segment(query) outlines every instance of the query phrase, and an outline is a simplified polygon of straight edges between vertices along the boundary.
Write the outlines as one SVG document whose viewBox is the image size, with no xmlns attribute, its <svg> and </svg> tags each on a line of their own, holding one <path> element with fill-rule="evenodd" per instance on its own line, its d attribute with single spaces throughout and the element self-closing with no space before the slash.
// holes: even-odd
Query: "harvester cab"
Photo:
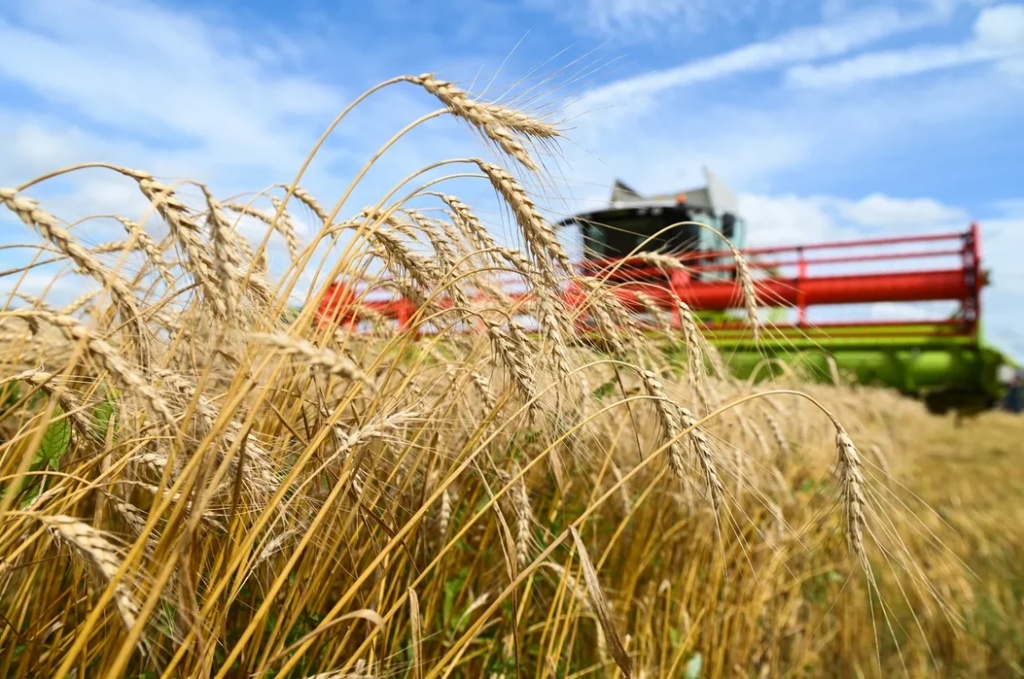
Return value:
<svg viewBox="0 0 1024 679">
<path fill-rule="evenodd" d="M 670 255 L 684 261 L 714 267 L 699 274 L 702 280 L 728 279 L 735 276 L 735 270 L 718 261 L 731 244 L 737 248 L 743 248 L 747 226 L 738 212 L 735 194 L 708 169 L 704 168 L 705 186 L 668 193 L 644 196 L 617 179 L 613 186 L 608 207 L 596 211 L 581 213 L 559 222 L 558 227 L 578 226 L 583 248 L 583 260 L 580 264 L 580 273 L 593 274 L 611 265 L 622 267 L 624 262 L 646 253 Z M 709 259 L 702 257 L 702 253 L 718 253 Z"/>
</svg>

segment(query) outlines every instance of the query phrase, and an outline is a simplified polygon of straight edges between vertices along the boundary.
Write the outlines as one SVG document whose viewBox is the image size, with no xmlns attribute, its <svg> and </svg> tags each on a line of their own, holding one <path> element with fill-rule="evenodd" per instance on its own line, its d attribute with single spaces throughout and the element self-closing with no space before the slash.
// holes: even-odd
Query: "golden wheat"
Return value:
<svg viewBox="0 0 1024 679">
<path fill-rule="evenodd" d="M 472 159 L 516 220 L 525 248 L 500 245 L 476 208 L 445 191 L 415 193 L 439 210 L 397 200 L 340 218 L 294 181 L 278 184 L 288 195 L 266 196 L 274 212 L 218 197 L 204 184 L 198 208 L 144 171 L 107 166 L 136 183 L 166 228 L 163 241 L 121 216 L 127 240 L 89 248 L 23 192 L 64 169 L 0 194 L 3 206 L 43 241 L 41 251 L 67 262 L 111 294 L 84 292 L 67 304 L 14 289 L 0 318 L 0 676 L 302 677 L 679 676 L 700 659 L 705 676 L 1008 676 L 1019 663 L 1021 555 L 1020 470 L 1010 455 L 1020 429 L 986 453 L 986 468 L 939 477 L 962 458 L 921 432 L 953 432 L 895 394 L 799 383 L 792 373 L 772 379 L 761 394 L 732 377 L 701 331 L 700 318 L 680 300 L 660 334 L 646 334 L 602 277 L 578 277 L 534 196 L 502 165 Z M 224 214 L 248 215 L 281 238 L 292 266 L 319 270 L 286 208 L 292 196 L 317 218 L 310 244 L 350 240 L 343 255 L 322 265 L 363 292 L 395 288 L 422 307 L 403 332 L 392 331 L 381 314 L 363 314 L 378 330 L 366 335 L 295 309 L 292 287 L 267 280 L 268 240 L 255 248 Z M 431 75 L 396 78 L 423 88 L 522 167 L 537 169 L 526 145 L 558 136 L 555 126 L 471 95 Z M 521 279 L 534 300 L 516 301 L 493 281 L 497 269 Z M 736 262 L 754 334 L 757 292 L 747 262 Z M 133 251 L 142 263 L 131 272 L 104 263 Z M 661 340 L 685 350 L 681 366 L 668 363 Z M 55 560 L 45 529 L 75 557 Z M 589 321 L 604 346 L 577 336 L 582 322 Z M 666 273 L 678 266 L 658 256 L 642 256 Z M 528 312 L 539 322 L 535 333 L 516 318 Z M 17 289 L 24 266 L 2 274 Z M 96 607 L 97 584 L 113 608 Z M 709 502 L 690 490 L 695 475 Z M 438 334 L 418 333 L 430 321 Z M 939 507 L 921 505 L 918 491 Z"/>
</svg>

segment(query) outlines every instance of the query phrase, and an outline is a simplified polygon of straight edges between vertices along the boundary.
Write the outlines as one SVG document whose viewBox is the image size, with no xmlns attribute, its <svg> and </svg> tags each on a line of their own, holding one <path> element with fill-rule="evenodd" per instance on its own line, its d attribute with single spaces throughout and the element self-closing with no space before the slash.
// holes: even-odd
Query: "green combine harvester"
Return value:
<svg viewBox="0 0 1024 679">
<path fill-rule="evenodd" d="M 983 342 L 981 328 L 981 292 L 988 278 L 981 266 L 980 235 L 977 224 L 962 232 L 763 248 L 746 248 L 747 226 L 731 190 L 705 169 L 706 185 L 700 188 L 664 195 L 644 196 L 616 181 L 607 208 L 566 218 L 557 227 L 577 227 L 584 255 L 575 265 L 578 275 L 602 277 L 644 330 L 658 331 L 656 315 L 672 314 L 670 326 L 679 327 L 678 301 L 685 302 L 704 324 L 705 333 L 738 377 L 756 380 L 789 369 L 799 370 L 805 378 L 885 386 L 923 400 L 934 413 L 973 413 L 999 404 L 1017 367 L 1008 357 Z M 391 319 L 401 332 L 423 333 L 414 302 L 401 296 L 370 300 L 365 292 L 337 280 L 327 289 L 316 314 L 320 323 L 345 322 L 356 333 L 366 317 Z M 575 282 L 563 290 L 563 303 L 577 314 L 580 339 L 601 340 L 585 313 L 586 291 Z M 743 279 L 752 280 L 761 323 L 756 339 L 744 317 Z M 906 315 L 936 302 L 952 308 L 939 318 L 912 317 L 878 320 L 877 311 L 884 307 Z M 741 251 L 750 277 L 741 276 L 732 246 Z M 811 320 L 810 313 L 833 310 L 831 320 Z M 530 293 L 506 291 L 511 299 L 529 298 Z"/>
</svg>

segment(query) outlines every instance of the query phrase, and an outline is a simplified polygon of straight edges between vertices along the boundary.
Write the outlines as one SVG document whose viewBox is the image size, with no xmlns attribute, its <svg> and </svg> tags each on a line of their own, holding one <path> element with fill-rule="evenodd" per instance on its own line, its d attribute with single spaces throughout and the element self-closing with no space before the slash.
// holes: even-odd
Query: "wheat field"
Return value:
<svg viewBox="0 0 1024 679">
<path fill-rule="evenodd" d="M 559 127 L 524 112 L 485 102 L 434 76 L 399 77 L 378 87 L 418 87 L 481 138 L 481 157 L 439 161 L 435 167 L 488 185 L 514 219 L 523 247 L 502 246 L 474 206 L 419 173 L 401 180 L 374 205 L 323 204 L 302 187 L 302 172 L 243 200 L 217 197 L 200 181 L 169 183 L 140 170 L 90 162 L 0 189 L 1 208 L 24 224 L 30 263 L 3 273 L 4 307 L 0 315 L 0 676 L 61 678 L 624 677 L 1008 677 L 1024 675 L 1024 468 L 1021 419 L 988 412 L 959 428 L 888 391 L 808 382 L 793 374 L 753 385 L 731 378 L 691 310 L 678 300 L 682 330 L 659 338 L 638 332 L 605 284 L 577 279 L 587 305 L 567 311 L 557 293 L 572 275 L 569 258 L 526 186 L 541 171 L 536 149 L 557 142 Z M 123 240 L 96 245 L 31 196 L 46 183 L 88 170 L 113 173 L 147 200 L 147 215 L 96 215 L 123 227 Z M 436 334 L 397 332 L 373 318 L 366 333 L 316 322 L 315 311 L 326 282 L 339 278 L 400 293 L 420 305 L 413 323 L 437 328 Z M 65 305 L 25 292 L 26 277 L 45 262 L 59 262 L 95 287 Z M 495 282 L 497 274 L 519 276 L 533 295 L 529 302 L 508 298 Z M 585 311 L 604 338 L 600 347 L 576 341 L 574 321 Z M 743 285 L 752 332 L 760 334 L 752 285 Z M 317 282 L 306 297 L 299 278 L 315 270 Z M 285 256 L 282 274 L 271 275 L 270 257 Z M 266 233 L 255 241 L 241 234 L 241 223 Z M 527 310 L 539 323 L 533 330 L 515 320 Z M 336 246 L 330 259 L 316 259 L 325 244 Z M 297 220 L 312 220 L 304 238 Z"/>
</svg>

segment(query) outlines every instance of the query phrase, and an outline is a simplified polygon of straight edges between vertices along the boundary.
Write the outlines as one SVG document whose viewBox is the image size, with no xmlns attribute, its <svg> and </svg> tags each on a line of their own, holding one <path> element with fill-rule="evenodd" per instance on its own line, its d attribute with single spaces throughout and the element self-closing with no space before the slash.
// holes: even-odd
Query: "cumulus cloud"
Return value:
<svg viewBox="0 0 1024 679">
<path fill-rule="evenodd" d="M 1024 5 L 1008 4 L 985 9 L 979 15 L 974 24 L 974 32 L 976 40 L 981 44 L 993 46 L 1007 46 L 1020 48 L 1024 41 Z"/>
<path fill-rule="evenodd" d="M 239 27 L 203 12 L 188 12 L 154 1 L 101 0 L 14 0 L 0 8 L 0 124 L 7 134 L 0 160 L 0 186 L 16 186 L 35 176 L 77 163 L 97 161 L 145 170 L 172 184 L 187 177 L 205 183 L 221 198 L 291 180 L 330 121 L 352 100 L 363 62 L 343 59 L 350 45 L 333 47 L 331 55 L 347 65 L 341 87 L 321 71 L 301 67 L 310 57 L 311 46 L 254 24 Z M 358 170 L 391 135 L 420 114 L 435 109 L 438 103 L 425 93 L 409 86 L 388 89 L 354 110 L 319 151 L 301 184 L 331 207 Z M 354 190 L 342 218 L 380 196 L 416 168 L 445 157 L 480 154 L 479 141 L 450 118 L 432 121 L 430 133 L 408 135 L 383 156 Z M 144 216 L 147 207 L 133 181 L 108 170 L 87 170 L 31 187 L 27 193 L 59 218 L 70 222 L 97 213 L 116 213 L 132 218 Z M 31 230 L 0 208 L 0 243 L 33 238 Z M 95 242 L 105 240 L 102 222 L 88 221 L 77 229 Z M 379 68 L 388 58 L 363 51 L 367 61 Z M 247 224 L 244 233 L 261 241 L 262 230 Z M 270 240 L 275 252 L 283 253 L 279 238 Z M 150 215 L 150 230 L 160 231 Z"/>
<path fill-rule="evenodd" d="M 931 198 L 900 199 L 876 193 L 856 201 L 838 201 L 837 205 L 842 214 L 856 224 L 869 227 L 888 228 L 907 230 L 923 227 L 943 225 L 956 222 L 966 225 L 970 217 L 964 210 L 946 205 Z"/>
<path fill-rule="evenodd" d="M 967 230 L 970 216 L 963 209 L 926 198 L 902 198 L 876 193 L 855 200 L 835 196 L 765 195 L 745 193 L 740 195 L 740 207 L 749 224 L 751 241 L 758 245 L 779 245 L 861 238 L 871 235 L 878 235 L 879 230 L 895 235 L 924 230 Z"/>
<path fill-rule="evenodd" d="M 210 149 L 226 160 L 242 165 L 298 162 L 297 151 L 306 135 L 296 136 L 294 122 L 324 119 L 342 106 L 338 93 L 303 76 L 283 74 L 266 67 L 259 58 L 234 47 L 222 34 L 194 17 L 147 3 L 129 4 L 84 0 L 72 2 L 20 3 L 19 22 L 0 20 L 0 77 L 29 88 L 55 106 L 71 112 L 85 124 L 116 128 L 120 135 L 159 146 L 159 138 L 172 135 L 178 140 Z"/>
<path fill-rule="evenodd" d="M 741 194 L 738 198 L 740 211 L 748 223 L 749 243 L 755 246 L 785 245 L 825 241 L 839 236 L 843 231 L 829 213 L 826 199 L 791 195 L 775 196 L 752 194 Z"/>
</svg>

